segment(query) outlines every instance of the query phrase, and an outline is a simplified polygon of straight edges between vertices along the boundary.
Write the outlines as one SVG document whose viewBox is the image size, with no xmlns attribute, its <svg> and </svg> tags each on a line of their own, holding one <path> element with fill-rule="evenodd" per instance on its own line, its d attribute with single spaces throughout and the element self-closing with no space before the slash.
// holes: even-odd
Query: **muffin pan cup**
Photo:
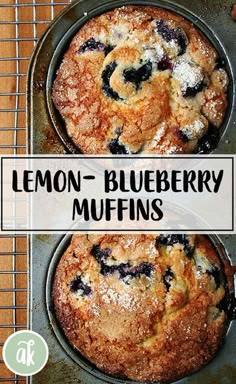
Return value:
<svg viewBox="0 0 236 384">
<path fill-rule="evenodd" d="M 234 132 L 236 125 L 235 84 L 235 74 L 233 70 L 236 66 L 236 31 L 235 24 L 230 15 L 232 3 L 228 0 L 223 3 L 218 0 L 207 1 L 203 0 L 190 2 L 186 0 L 175 1 L 153 0 L 80 0 L 67 7 L 52 23 L 38 43 L 33 55 L 29 69 L 27 82 L 28 96 L 28 105 L 29 149 L 32 153 L 38 154 L 53 153 L 57 154 L 64 153 L 80 153 L 79 149 L 74 144 L 67 134 L 64 123 L 52 100 L 52 87 L 56 72 L 73 37 L 80 28 L 91 18 L 117 7 L 125 5 L 145 5 L 161 7 L 179 14 L 197 26 L 215 47 L 224 63 L 230 79 L 230 85 L 228 91 L 228 98 L 229 104 L 224 121 L 220 129 L 221 140 L 213 153 L 220 154 L 235 153 L 236 145 L 236 136 Z"/>
<path fill-rule="evenodd" d="M 213 44 L 225 62 L 227 71 L 230 77 L 230 85 L 228 93 L 229 106 L 221 132 L 222 137 L 214 153 L 219 154 L 225 154 L 236 153 L 236 112 L 235 95 L 236 73 L 236 26 L 230 15 L 232 1 L 208 0 L 191 1 L 187 0 L 171 1 L 154 0 L 150 1 L 136 0 L 79 0 L 67 7 L 51 24 L 37 44 L 29 68 L 27 82 L 27 116 L 29 152 L 35 154 L 62 154 L 79 152 L 67 135 L 62 121 L 52 102 L 51 95 L 51 87 L 59 64 L 72 38 L 80 27 L 90 18 L 119 6 L 132 4 L 137 5 L 149 5 L 162 7 L 179 14 L 191 21 L 202 31 Z M 29 319 L 31 327 L 34 331 L 39 332 L 47 341 L 49 348 L 49 361 L 44 370 L 31 378 L 30 382 L 34 384 L 67 382 L 65 384 L 133 383 L 129 380 L 120 380 L 99 371 L 70 346 L 57 323 L 51 304 L 51 285 L 55 269 L 58 261 L 69 242 L 71 235 L 67 235 L 62 238 L 58 235 L 32 235 L 30 239 L 30 312 Z M 232 384 L 236 377 L 236 321 L 231 321 L 228 326 L 224 344 L 214 359 L 205 367 L 196 373 L 177 381 L 180 384 L 198 384 L 202 381 L 206 384 Z M 236 236 L 222 236 L 218 237 L 210 236 L 221 257 L 231 259 L 231 264 L 236 265 Z M 233 286 L 233 273 L 236 269 L 232 268 L 231 282 Z M 235 291 L 232 286 L 232 297 L 235 297 Z M 232 305 L 232 311 L 236 312 Z"/>
<path fill-rule="evenodd" d="M 55 271 L 60 258 L 68 246 L 71 238 L 71 233 L 62 237 L 58 235 L 36 235 L 31 238 L 31 289 L 30 306 L 31 308 L 30 319 L 31 326 L 34 331 L 38 332 L 44 337 L 48 344 L 49 348 L 49 361 L 43 371 L 31 378 L 31 383 L 36 384 L 47 383 L 49 384 L 61 382 L 63 377 L 67 384 L 74 383 L 87 384 L 110 383 L 119 384 L 138 383 L 130 380 L 121 380 L 100 371 L 71 346 L 67 340 L 57 321 L 53 307 L 51 292 Z M 231 303 L 229 314 L 232 320 L 227 322 L 224 343 L 215 357 L 210 363 L 192 375 L 179 380 L 174 383 L 183 384 L 196 384 L 202 381 L 206 384 L 214 384 L 218 383 L 227 384 L 233 384 L 236 371 L 236 364 L 235 360 L 236 350 L 236 323 L 233 319 L 236 314 L 234 275 L 236 271 L 236 267 L 230 265 L 236 265 L 236 238 L 232 236 L 220 236 L 210 235 L 209 238 L 213 244 L 221 260 L 230 274 L 228 273 L 229 292 L 228 297 Z"/>
</svg>

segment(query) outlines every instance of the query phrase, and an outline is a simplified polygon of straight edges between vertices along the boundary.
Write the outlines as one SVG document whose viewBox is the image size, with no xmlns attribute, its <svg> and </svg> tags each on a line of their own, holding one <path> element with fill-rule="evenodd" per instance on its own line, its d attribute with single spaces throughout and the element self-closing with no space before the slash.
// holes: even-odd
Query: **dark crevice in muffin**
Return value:
<svg viewBox="0 0 236 384">
<path fill-rule="evenodd" d="M 190 140 L 188 137 L 182 130 L 178 129 L 177 132 L 178 137 L 183 141 L 181 142 L 188 143 Z"/>
<path fill-rule="evenodd" d="M 129 153 L 128 149 L 124 145 L 119 142 L 119 138 L 118 137 L 116 138 L 111 140 L 108 146 L 109 149 L 112 154 L 129 154 Z"/>
<path fill-rule="evenodd" d="M 214 279 L 216 285 L 216 289 L 218 289 L 224 281 L 223 282 L 223 277 L 221 273 L 221 272 L 217 266 L 215 266 L 210 270 L 206 270 L 206 273 Z"/>
<path fill-rule="evenodd" d="M 196 96 L 196 94 L 202 91 L 204 87 L 204 81 L 201 82 L 197 84 L 193 87 L 187 87 L 185 91 L 184 90 L 183 95 L 186 99 L 186 97 L 192 97 Z"/>
<path fill-rule="evenodd" d="M 208 130 L 206 134 L 198 141 L 198 144 L 197 153 L 203 154 L 212 152 L 217 146 L 220 139 L 220 134 L 219 129 L 215 127 L 211 124 L 209 124 Z"/>
<path fill-rule="evenodd" d="M 158 62 L 157 66 L 158 70 L 162 71 L 167 70 L 168 70 L 172 71 L 173 69 L 173 64 L 170 59 L 166 56 L 165 56 Z"/>
<path fill-rule="evenodd" d="M 122 128 L 117 128 L 115 131 L 115 132 L 117 136 L 108 143 L 108 147 L 110 152 L 113 154 L 117 155 L 121 155 L 130 154 L 130 150 L 124 145 L 120 142 L 120 137 L 122 133 Z"/>
</svg>

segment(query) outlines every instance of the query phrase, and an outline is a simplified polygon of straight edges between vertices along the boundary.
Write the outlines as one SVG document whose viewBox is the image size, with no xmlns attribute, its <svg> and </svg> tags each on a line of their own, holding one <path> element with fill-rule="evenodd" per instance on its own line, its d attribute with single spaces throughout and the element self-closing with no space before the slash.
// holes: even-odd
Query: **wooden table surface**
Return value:
<svg viewBox="0 0 236 384">
<path fill-rule="evenodd" d="M 26 75 L 29 59 L 37 40 L 52 19 L 61 11 L 69 0 L 0 0 L 0 154 L 24 154 L 26 150 L 25 88 L 26 82 Z M 14 236 L 8 237 L 0 233 L 0 353 L 0 381 L 5 383 L 24 382 L 24 378 L 17 377 L 6 368 L 2 360 L 2 348 L 5 340 L 14 331 L 24 329 L 27 325 L 27 240 L 26 236 Z"/>
</svg>

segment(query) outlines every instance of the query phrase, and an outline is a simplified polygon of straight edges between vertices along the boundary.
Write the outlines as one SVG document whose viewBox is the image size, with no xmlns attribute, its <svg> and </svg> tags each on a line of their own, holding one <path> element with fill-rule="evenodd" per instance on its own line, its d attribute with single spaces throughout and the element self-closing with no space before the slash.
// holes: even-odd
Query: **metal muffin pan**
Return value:
<svg viewBox="0 0 236 384">
<path fill-rule="evenodd" d="M 57 383 L 63 379 L 67 383 L 96 384 L 100 383 L 131 384 L 138 383 L 130 380 L 123 380 L 115 378 L 100 371 L 69 344 L 57 321 L 53 308 L 51 293 L 54 276 L 57 265 L 61 257 L 68 246 L 71 238 L 71 233 L 64 236 L 37 235 L 32 238 L 31 245 L 31 322 L 33 330 L 40 333 L 47 341 L 49 348 L 49 361 L 44 370 L 30 379 L 33 384 L 49 383 L 50 384 Z M 207 365 L 192 375 L 179 380 L 174 384 L 196 384 L 202 381 L 206 384 L 232 384 L 235 382 L 236 368 L 235 358 L 236 352 L 236 322 L 232 320 L 227 323 L 227 331 L 223 345 L 213 360 Z M 236 268 L 229 265 L 236 265 L 236 237 L 232 236 L 218 236 L 210 235 L 209 237 L 215 248 L 218 253 L 220 259 L 229 271 L 228 278 L 229 291 L 230 313 L 231 319 L 235 318 L 235 292 L 234 275 Z"/>
<path fill-rule="evenodd" d="M 236 145 L 236 137 L 233 132 L 236 125 L 235 90 L 236 78 L 233 70 L 236 66 L 236 33 L 235 22 L 230 18 L 231 1 L 227 0 L 222 5 L 219 0 L 201 1 L 191 3 L 187 0 L 176 1 L 152 0 L 80 0 L 68 7 L 56 18 L 38 43 L 30 64 L 28 80 L 28 126 L 31 127 L 30 150 L 34 153 L 80 153 L 79 149 L 75 146 L 67 134 L 64 123 L 59 113 L 54 106 L 52 99 L 52 85 L 63 56 L 76 32 L 91 18 L 117 7 L 130 4 L 137 5 L 148 5 L 161 7 L 179 14 L 194 24 L 211 42 L 215 47 L 224 63 L 230 79 L 228 94 L 229 104 L 224 121 L 220 129 L 221 140 L 213 153 L 232 153 Z"/>
<path fill-rule="evenodd" d="M 208 38 L 216 48 L 221 57 L 225 59 L 227 71 L 231 78 L 229 93 L 229 106 L 224 123 L 221 129 L 222 137 L 219 144 L 214 153 L 223 154 L 236 153 L 236 136 L 234 132 L 236 125 L 235 87 L 236 81 L 236 25 L 230 17 L 231 8 L 233 4 L 232 0 L 203 0 L 193 1 L 185 0 L 167 1 L 92 0 L 79 0 L 66 8 L 51 24 L 36 46 L 29 68 L 27 83 L 27 116 L 29 152 L 35 154 L 62 154 L 79 152 L 68 138 L 65 131 L 63 122 L 55 109 L 51 99 L 51 86 L 58 65 L 73 36 L 81 26 L 91 17 L 121 5 L 136 4 L 146 4 L 163 7 L 179 14 L 193 22 Z M 62 381 L 71 384 L 127 383 L 132 381 L 121 381 L 99 371 L 83 358 L 68 344 L 49 307 L 50 283 L 59 256 L 68 243 L 70 236 L 63 238 L 59 235 L 33 235 L 30 239 L 31 243 L 30 262 L 31 266 L 30 285 L 30 318 L 31 328 L 42 335 L 47 341 L 49 348 L 49 361 L 43 371 L 34 376 L 29 380 L 34 384 L 57 384 Z M 198 384 L 202 381 L 206 384 L 233 384 L 236 380 L 236 322 L 232 321 L 229 325 L 224 345 L 212 362 L 193 375 L 180 380 L 175 384 Z M 236 266 L 236 236 L 220 236 L 232 264 Z"/>
</svg>

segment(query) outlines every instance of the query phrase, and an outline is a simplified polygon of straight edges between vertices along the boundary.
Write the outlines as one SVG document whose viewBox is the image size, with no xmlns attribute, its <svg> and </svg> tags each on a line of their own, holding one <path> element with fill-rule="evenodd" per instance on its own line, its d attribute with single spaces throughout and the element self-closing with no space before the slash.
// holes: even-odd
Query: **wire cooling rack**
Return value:
<svg viewBox="0 0 236 384">
<path fill-rule="evenodd" d="M 26 150 L 26 115 L 25 95 L 27 67 L 34 47 L 38 39 L 50 22 L 70 1 L 46 0 L 5 0 L 0 0 L 0 151 L 1 155 L 9 154 L 13 155 L 24 154 Z M 11 373 L 4 364 L 2 358 L 2 350 L 4 342 L 10 334 L 28 327 L 27 304 L 27 282 L 28 278 L 27 261 L 27 237 L 23 235 L 0 235 L 0 382 L 11 383 L 28 383 L 27 379 Z"/>
</svg>

